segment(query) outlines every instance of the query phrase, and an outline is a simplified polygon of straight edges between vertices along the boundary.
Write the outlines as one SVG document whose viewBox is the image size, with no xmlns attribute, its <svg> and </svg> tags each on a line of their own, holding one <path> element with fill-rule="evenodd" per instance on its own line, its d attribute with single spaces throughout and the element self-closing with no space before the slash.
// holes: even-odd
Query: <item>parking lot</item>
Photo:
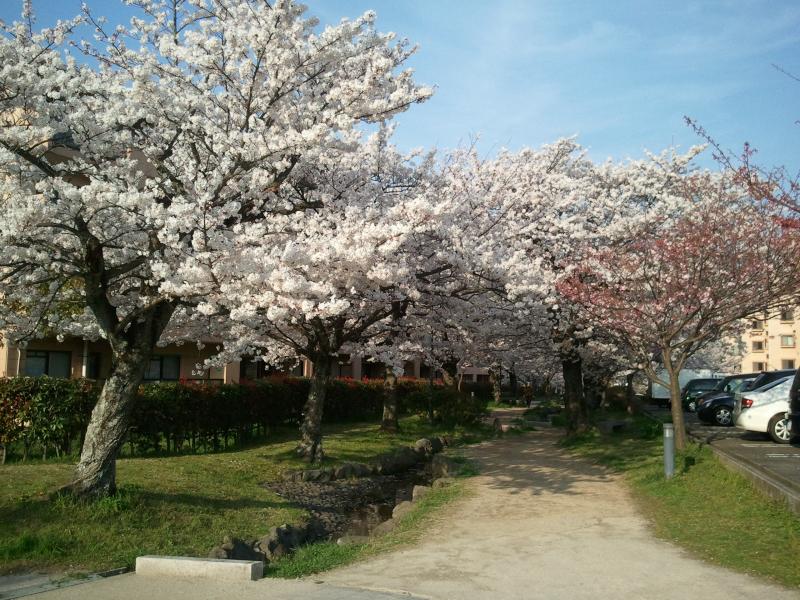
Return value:
<svg viewBox="0 0 800 600">
<path fill-rule="evenodd" d="M 782 483 L 800 493 L 800 449 L 786 444 L 776 444 L 765 435 L 746 431 L 735 427 L 723 427 L 705 424 L 699 421 L 694 413 L 684 413 L 689 434 L 697 441 L 707 443 L 764 472 L 768 476 L 778 479 Z M 650 413 L 668 415 L 668 409 L 652 409 Z"/>
</svg>

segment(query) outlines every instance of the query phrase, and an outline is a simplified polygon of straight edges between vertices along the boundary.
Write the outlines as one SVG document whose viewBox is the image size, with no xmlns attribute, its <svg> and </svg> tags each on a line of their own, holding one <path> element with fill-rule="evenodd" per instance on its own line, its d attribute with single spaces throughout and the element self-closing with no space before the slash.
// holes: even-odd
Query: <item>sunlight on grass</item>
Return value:
<svg viewBox="0 0 800 600">
<path fill-rule="evenodd" d="M 272 526 L 304 520 L 305 514 L 262 486 L 263 482 L 278 479 L 284 471 L 303 467 L 304 463 L 295 457 L 296 431 L 284 431 L 275 433 L 272 441 L 244 449 L 210 454 L 124 459 L 118 461 L 119 495 L 87 505 L 67 499 L 50 500 L 49 494 L 69 481 L 73 467 L 67 464 L 10 464 L 0 468 L 0 573 L 36 568 L 75 571 L 97 571 L 132 565 L 136 556 L 144 554 L 168 554 L 203 556 L 226 535 L 248 538 L 265 534 Z M 412 417 L 401 420 L 402 432 L 395 436 L 379 432 L 376 424 L 348 424 L 327 426 L 325 439 L 326 463 L 333 464 L 348 461 L 367 461 L 378 454 L 413 442 L 424 435 L 444 434 L 466 437 L 466 431 L 446 432 L 431 426 L 421 419 Z"/>
<path fill-rule="evenodd" d="M 651 522 L 657 536 L 687 548 L 699 557 L 736 570 L 769 578 L 790 586 L 800 586 L 800 519 L 782 503 L 765 497 L 744 477 L 725 468 L 707 448 L 691 444 L 687 450 L 676 457 L 676 476 L 668 482 L 663 475 L 663 449 L 658 427 L 654 428 L 642 420 L 637 420 L 630 431 L 605 437 L 594 432 L 563 444 L 571 451 L 623 473 L 630 484 L 640 509 Z"/>
</svg>

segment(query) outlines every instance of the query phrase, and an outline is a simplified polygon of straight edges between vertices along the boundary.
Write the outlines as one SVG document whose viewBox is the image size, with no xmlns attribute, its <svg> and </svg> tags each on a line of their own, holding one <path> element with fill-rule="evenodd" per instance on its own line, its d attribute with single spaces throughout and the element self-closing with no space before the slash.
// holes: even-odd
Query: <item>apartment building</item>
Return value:
<svg viewBox="0 0 800 600">
<path fill-rule="evenodd" d="M 104 380 L 111 370 L 111 351 L 107 342 L 68 338 L 61 341 L 54 338 L 48 338 L 29 341 L 24 347 L 12 344 L 0 338 L 0 377 L 31 376 L 48 376 L 58 378 L 84 378 Z M 283 369 L 273 368 L 261 361 L 245 359 L 225 364 L 221 367 L 203 368 L 203 362 L 214 354 L 215 341 L 208 341 L 203 349 L 192 343 L 170 344 L 156 349 L 145 374 L 145 382 L 166 381 L 187 381 L 215 383 L 235 383 L 245 380 L 255 380 L 279 373 L 310 377 L 314 371 L 311 362 L 303 358 L 295 365 L 288 365 Z M 369 379 L 383 379 L 385 372 L 383 364 L 369 361 L 361 356 L 343 354 L 331 360 L 331 373 L 334 378 Z M 404 364 L 404 377 L 427 379 L 430 375 L 430 368 L 417 358 Z M 467 366 L 461 373 L 466 382 L 488 382 L 488 369 Z"/>
<path fill-rule="evenodd" d="M 748 329 L 743 335 L 746 351 L 741 361 L 741 372 L 755 372 L 797 368 L 800 363 L 800 347 L 798 347 L 798 338 L 800 323 L 800 310 L 793 307 L 787 307 L 773 314 L 766 314 L 751 320 Z"/>
<path fill-rule="evenodd" d="M 62 341 L 52 338 L 32 340 L 23 347 L 0 340 L 0 377 L 31 376 L 48 376 L 58 378 L 78 378 L 82 377 L 101 380 L 107 377 L 111 368 L 111 351 L 108 343 L 102 340 L 90 341 L 77 338 L 67 338 Z M 157 348 L 145 373 L 145 381 L 200 381 L 234 383 L 240 380 L 241 367 L 239 361 L 208 369 L 202 367 L 203 362 L 214 353 L 211 345 L 201 349 L 195 344 L 180 344 L 173 344 Z"/>
</svg>

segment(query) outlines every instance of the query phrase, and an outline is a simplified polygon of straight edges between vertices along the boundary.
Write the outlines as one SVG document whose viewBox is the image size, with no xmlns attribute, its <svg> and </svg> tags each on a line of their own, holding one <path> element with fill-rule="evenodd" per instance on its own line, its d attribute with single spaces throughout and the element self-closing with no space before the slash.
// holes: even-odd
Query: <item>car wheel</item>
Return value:
<svg viewBox="0 0 800 600">
<path fill-rule="evenodd" d="M 715 410 L 714 415 L 714 419 L 716 424 L 722 426 L 731 426 L 733 423 L 733 417 L 731 409 L 725 406 L 720 406 Z"/>
<path fill-rule="evenodd" d="M 784 444 L 789 443 L 791 435 L 788 425 L 788 420 L 785 413 L 779 413 L 771 418 L 768 425 L 768 434 L 775 443 Z"/>
</svg>

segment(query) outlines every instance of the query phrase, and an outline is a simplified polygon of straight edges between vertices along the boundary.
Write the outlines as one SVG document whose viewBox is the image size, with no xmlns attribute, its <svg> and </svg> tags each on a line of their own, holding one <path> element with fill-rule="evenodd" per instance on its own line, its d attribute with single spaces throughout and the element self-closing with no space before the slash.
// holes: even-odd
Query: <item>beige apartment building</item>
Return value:
<svg viewBox="0 0 800 600">
<path fill-rule="evenodd" d="M 761 318 L 752 319 L 749 324 L 748 330 L 744 333 L 743 338 L 746 350 L 740 365 L 740 372 L 755 372 L 797 368 L 800 363 L 800 349 L 798 345 L 798 336 L 800 324 L 800 311 L 796 308 L 785 308 L 774 314 L 765 315 Z"/>
<path fill-rule="evenodd" d="M 48 376 L 58 378 L 85 378 L 102 380 L 108 376 L 111 368 L 111 353 L 109 345 L 104 340 L 92 341 L 75 338 L 67 338 L 62 341 L 54 339 L 39 339 L 30 341 L 23 347 L 0 340 L 0 377 L 31 376 Z M 145 381 L 204 381 L 224 383 L 239 382 L 241 367 L 239 362 L 227 364 L 223 367 L 204 369 L 202 363 L 213 354 L 213 342 L 201 349 L 195 344 L 172 344 L 156 349 L 145 374 Z"/>
<path fill-rule="evenodd" d="M 0 377 L 33 376 L 47 376 L 59 378 L 84 378 L 104 380 L 111 370 L 111 353 L 109 345 L 104 340 L 90 341 L 77 338 L 67 338 L 62 341 L 52 338 L 33 340 L 21 347 L 0 339 Z M 278 373 L 309 377 L 313 371 L 311 363 L 302 358 L 296 366 L 287 366 L 286 370 L 271 368 L 262 361 L 245 360 L 228 363 L 221 367 L 204 368 L 202 363 L 213 355 L 216 342 L 208 340 L 204 348 L 199 348 L 195 343 L 171 344 L 156 349 L 145 374 L 145 381 L 185 381 L 219 383 L 237 383 L 243 380 L 256 380 Z M 331 375 L 336 378 L 369 379 L 384 379 L 384 366 L 361 357 L 344 354 L 331 359 Z M 404 377 L 426 379 L 431 375 L 429 367 L 417 359 L 404 364 Z M 488 382 L 488 369 L 466 367 L 460 371 L 465 382 Z"/>
</svg>

